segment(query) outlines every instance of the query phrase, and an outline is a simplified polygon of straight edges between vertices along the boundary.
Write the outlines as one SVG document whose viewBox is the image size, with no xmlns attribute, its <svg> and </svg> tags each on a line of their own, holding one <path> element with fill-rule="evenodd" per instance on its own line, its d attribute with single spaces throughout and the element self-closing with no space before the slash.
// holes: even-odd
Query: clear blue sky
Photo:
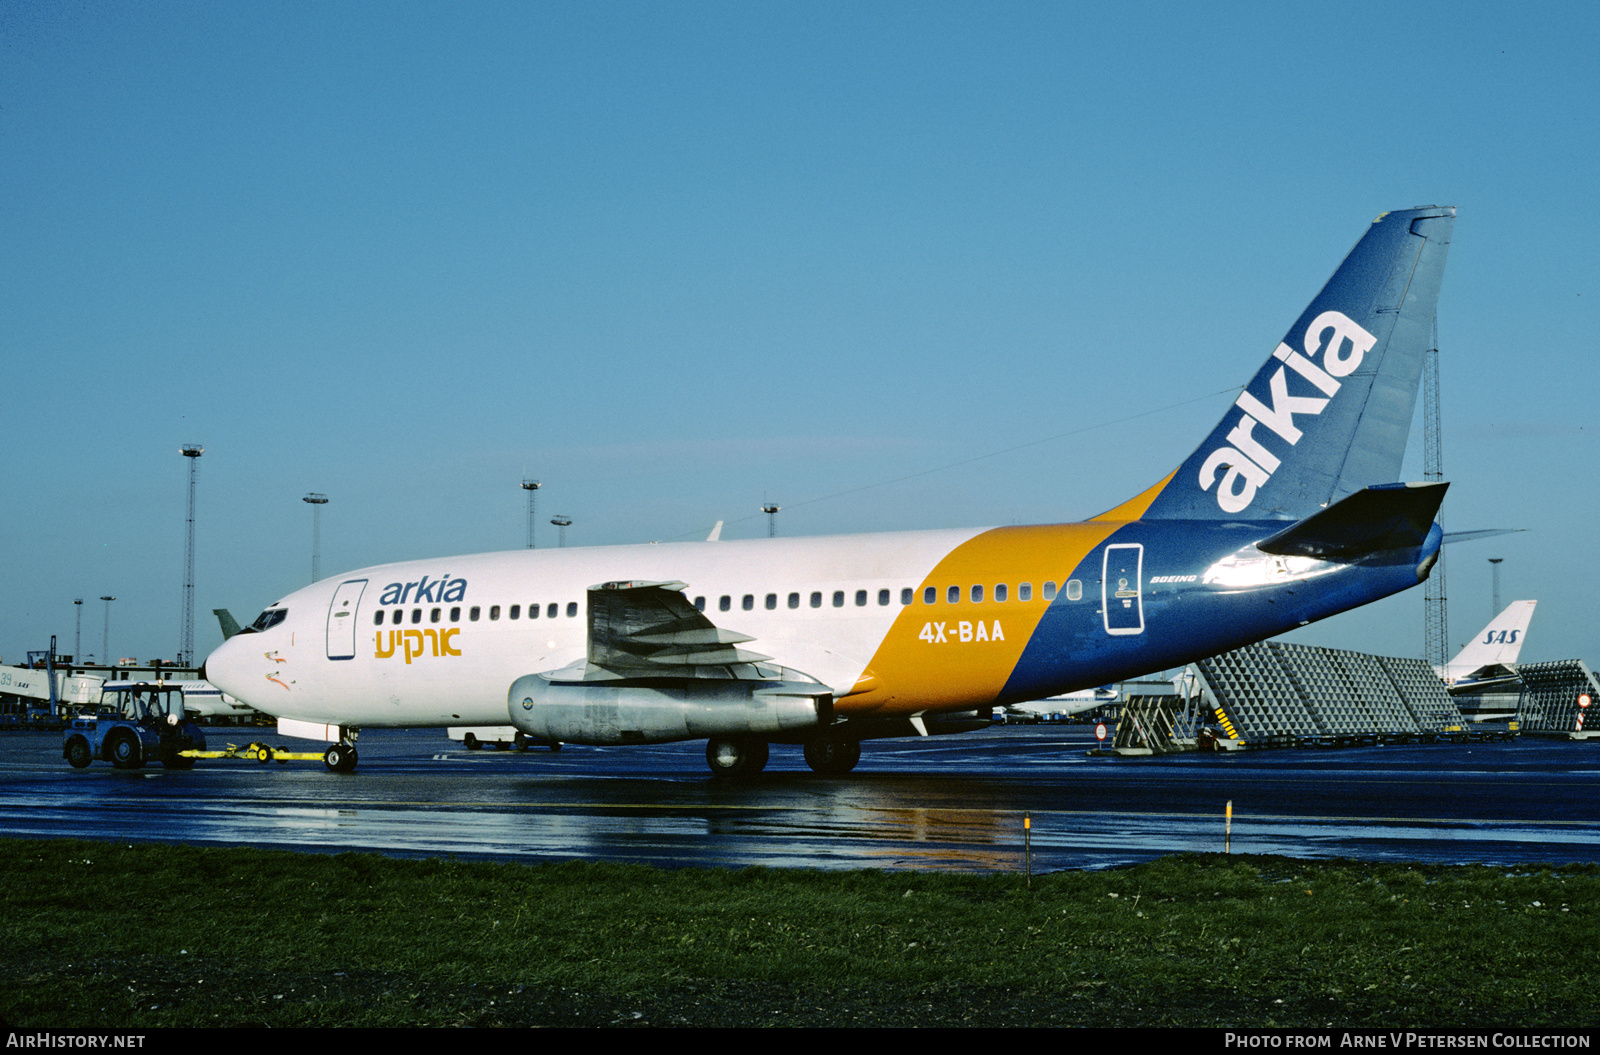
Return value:
<svg viewBox="0 0 1600 1055">
<path fill-rule="evenodd" d="M 763 498 L 780 503 L 784 535 L 1056 521 L 1094 515 L 1163 476 L 1194 448 L 1377 212 L 1424 203 L 1460 207 L 1440 311 L 1448 530 L 1520 526 L 1526 533 L 1450 548 L 1451 640 L 1463 642 L 1490 617 L 1489 557 L 1503 557 L 1503 599 L 1540 599 L 1524 659 L 1598 658 L 1595 372 L 1600 4 L 1131 4 L 742 2 L 406 3 L 0 0 L 0 360 L 5 366 L 0 657 L 73 640 L 73 597 L 86 597 L 83 652 L 100 653 L 102 594 L 112 594 L 111 654 L 172 657 L 179 646 L 187 463 L 178 447 L 200 442 L 196 651 L 219 643 L 212 607 L 245 619 L 310 578 L 311 512 L 300 496 L 325 491 L 322 571 L 525 544 L 524 475 L 542 479 L 540 545 L 556 544 L 550 514 L 571 515 L 571 546 L 702 536 L 720 518 L 727 538 L 764 534 Z M 1296 641 L 1419 656 L 1421 590 L 1297 632 Z M 1421 478 L 1418 422 L 1408 476 Z"/>
</svg>

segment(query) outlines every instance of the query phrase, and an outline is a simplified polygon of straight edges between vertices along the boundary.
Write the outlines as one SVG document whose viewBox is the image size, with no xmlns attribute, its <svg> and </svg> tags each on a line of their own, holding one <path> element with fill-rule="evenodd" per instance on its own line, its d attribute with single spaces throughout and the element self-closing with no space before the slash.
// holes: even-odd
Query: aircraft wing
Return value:
<svg viewBox="0 0 1600 1055">
<path fill-rule="evenodd" d="M 631 678 L 725 678 L 738 676 L 728 668 L 772 659 L 768 656 L 735 648 L 753 637 L 717 626 L 683 596 L 686 583 L 625 581 L 601 583 L 587 590 L 589 626 L 586 681 Z"/>
</svg>

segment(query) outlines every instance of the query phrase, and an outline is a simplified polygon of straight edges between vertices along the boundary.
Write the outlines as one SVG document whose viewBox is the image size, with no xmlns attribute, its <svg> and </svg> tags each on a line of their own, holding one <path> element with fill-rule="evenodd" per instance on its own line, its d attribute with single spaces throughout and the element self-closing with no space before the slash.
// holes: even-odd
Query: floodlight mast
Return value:
<svg viewBox="0 0 1600 1055">
<path fill-rule="evenodd" d="M 558 548 L 565 548 L 566 528 L 572 524 L 571 518 L 563 515 L 557 515 L 551 519 L 551 523 L 559 528 L 558 544 Z"/>
<path fill-rule="evenodd" d="M 528 521 L 527 548 L 532 549 L 536 548 L 535 532 L 536 512 L 535 492 L 543 485 L 540 481 L 526 478 L 521 481 L 521 487 L 527 491 L 528 508 L 527 513 Z"/>
<path fill-rule="evenodd" d="M 768 515 L 769 523 L 769 538 L 774 538 L 776 533 L 775 522 L 776 514 L 781 510 L 781 506 L 774 504 L 764 504 L 761 508 L 762 512 Z"/>
<path fill-rule="evenodd" d="M 105 603 L 104 608 L 105 612 L 104 617 L 102 651 L 101 662 L 107 666 L 111 666 L 109 646 L 109 606 L 111 602 L 117 599 L 115 596 L 103 595 L 99 598 Z"/>
<path fill-rule="evenodd" d="M 316 493 L 309 493 L 303 497 L 302 501 L 313 506 L 312 582 L 320 581 L 320 523 L 321 507 L 329 502 L 326 494 Z"/>
<path fill-rule="evenodd" d="M 1492 603 L 1491 620 L 1498 616 L 1501 610 L 1501 594 L 1500 565 L 1504 558 L 1488 558 L 1492 571 Z"/>
<path fill-rule="evenodd" d="M 193 605 L 195 552 L 195 523 L 196 489 L 198 461 L 204 451 L 203 445 L 189 444 L 180 448 L 180 453 L 189 460 L 189 469 L 185 559 L 185 573 L 182 604 L 180 641 L 177 659 L 178 666 L 192 667 L 194 627 Z"/>
</svg>

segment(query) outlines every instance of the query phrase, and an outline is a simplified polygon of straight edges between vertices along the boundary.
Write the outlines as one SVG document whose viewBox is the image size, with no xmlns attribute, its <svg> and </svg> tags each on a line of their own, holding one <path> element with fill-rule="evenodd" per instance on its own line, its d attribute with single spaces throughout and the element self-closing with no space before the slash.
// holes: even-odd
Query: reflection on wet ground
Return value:
<svg viewBox="0 0 1600 1055">
<path fill-rule="evenodd" d="M 1244 753 L 1130 761 L 1088 757 L 1094 741 L 1088 726 L 1002 728 L 966 737 L 867 743 L 860 769 L 845 777 L 819 777 L 806 770 L 797 749 L 775 747 L 768 771 L 749 785 L 721 785 L 706 777 L 700 743 L 612 749 L 569 747 L 560 752 L 468 752 L 431 729 L 365 733 L 356 774 L 331 775 L 318 763 L 203 762 L 192 771 L 72 769 L 61 760 L 58 734 L 0 734 L 0 834 L 255 845 L 297 849 L 535 860 L 576 858 L 708 866 L 1008 870 L 1024 868 L 1024 818 L 1030 819 L 1033 870 L 1110 867 L 1179 852 L 1223 850 L 1225 805 L 1232 801 L 1231 850 L 1315 858 L 1495 863 L 1600 861 L 1600 821 L 1589 807 L 1600 788 L 1600 746 L 1552 741 Z"/>
</svg>

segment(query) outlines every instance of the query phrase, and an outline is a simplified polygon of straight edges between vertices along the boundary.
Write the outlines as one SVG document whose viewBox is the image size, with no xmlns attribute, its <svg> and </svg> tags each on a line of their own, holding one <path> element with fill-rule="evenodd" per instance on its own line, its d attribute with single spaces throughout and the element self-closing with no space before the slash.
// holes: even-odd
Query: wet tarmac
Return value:
<svg viewBox="0 0 1600 1055">
<path fill-rule="evenodd" d="M 361 763 L 352 775 L 332 775 L 318 762 L 201 761 L 190 771 L 117 771 L 105 762 L 74 771 L 60 758 L 60 735 L 40 732 L 0 733 L 0 836 L 109 839 L 512 860 L 592 859 L 683 866 L 934 869 L 990 872 L 1025 869 L 1024 817 L 1031 819 L 1032 870 L 1111 867 L 1185 851 L 1214 852 L 1224 849 L 1224 810 L 1232 801 L 1231 851 L 1322 858 L 1488 864 L 1600 862 L 1600 745 L 1524 739 L 1512 743 L 1390 746 L 1318 751 L 1287 750 L 1129 760 L 1090 757 L 1091 726 L 1003 727 L 970 736 L 868 742 L 859 769 L 843 778 L 811 774 L 795 748 L 774 747 L 767 771 L 751 783 L 729 785 L 709 780 L 700 743 L 607 749 L 570 746 L 559 752 L 468 751 L 435 730 L 369 731 L 360 739 Z M 258 731 L 214 729 L 211 741 L 247 743 Z"/>
</svg>

